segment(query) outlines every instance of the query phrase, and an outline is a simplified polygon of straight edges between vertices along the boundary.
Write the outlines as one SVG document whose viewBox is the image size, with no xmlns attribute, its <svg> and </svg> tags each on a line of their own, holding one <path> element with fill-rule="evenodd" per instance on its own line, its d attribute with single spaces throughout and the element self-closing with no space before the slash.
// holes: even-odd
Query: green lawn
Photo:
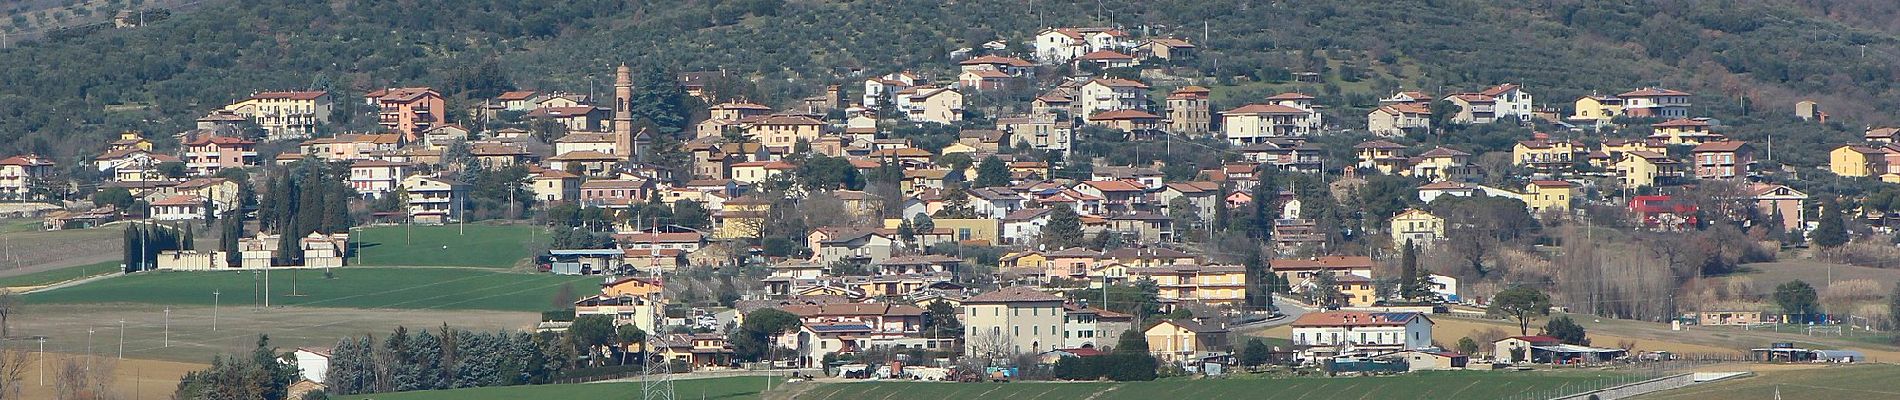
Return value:
<svg viewBox="0 0 1900 400">
<path fill-rule="evenodd" d="M 437 226 L 378 226 L 355 230 L 356 240 L 360 242 L 360 261 L 353 257 L 348 263 L 371 266 L 454 266 L 508 268 L 530 256 L 531 243 L 547 243 L 548 235 L 536 226 L 468 224 L 459 228 L 455 225 Z"/>
<path fill-rule="evenodd" d="M 353 400 L 493 400 L 536 399 L 640 399 L 642 385 L 636 382 L 626 383 L 597 383 L 500 387 L 390 393 L 352 396 L 337 396 L 336 398 Z M 680 400 L 695 399 L 755 399 L 764 388 L 765 377 L 734 377 L 710 379 L 680 380 L 674 382 L 675 398 Z"/>
<path fill-rule="evenodd" d="M 518 273 L 455 268 L 397 268 L 343 267 L 334 270 L 336 280 L 323 279 L 322 270 L 278 270 L 271 273 L 271 305 L 349 308 L 430 309 L 467 309 L 513 311 L 539 311 L 550 309 L 551 300 L 563 284 L 571 284 L 577 295 L 597 292 L 596 284 L 601 278 Z M 219 291 L 223 305 L 247 305 L 256 300 L 258 273 L 231 271 L 227 272 L 154 272 L 121 277 L 25 296 L 28 303 L 71 304 L 119 302 L 173 305 L 212 305 L 214 291 Z"/>
<path fill-rule="evenodd" d="M 1635 398 L 1646 400 L 1723 400 L 1776 399 L 1776 390 L 1784 399 L 1891 399 L 1900 398 L 1900 387 L 1894 383 L 1900 376 L 1900 366 L 1888 364 L 1868 364 L 1851 366 L 1835 366 L 1815 369 L 1759 372 L 1757 376 L 1741 378 L 1649 394 Z"/>
<path fill-rule="evenodd" d="M 110 261 L 101 263 L 55 269 L 34 273 L 3 278 L 0 278 L 0 287 L 40 286 L 69 280 L 121 271 L 121 267 L 119 261 Z"/>
<path fill-rule="evenodd" d="M 893 382 L 833 384 L 820 386 L 805 393 L 801 398 L 833 399 L 897 398 L 912 400 L 995 398 L 1016 400 L 1093 398 L 1098 400 L 1197 399 L 1301 399 L 1305 400 L 1352 399 L 1496 399 L 1529 392 L 1536 392 L 1568 387 L 1579 388 L 1617 375 L 1589 373 L 1545 373 L 1485 371 L 1419 373 L 1385 377 L 1174 380 L 1131 383 L 927 383 Z"/>
</svg>

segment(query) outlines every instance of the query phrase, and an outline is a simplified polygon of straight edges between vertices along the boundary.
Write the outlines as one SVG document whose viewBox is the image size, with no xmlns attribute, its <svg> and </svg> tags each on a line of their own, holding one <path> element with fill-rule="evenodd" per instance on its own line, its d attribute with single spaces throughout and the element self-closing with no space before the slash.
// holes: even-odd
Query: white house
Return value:
<svg viewBox="0 0 1900 400">
<path fill-rule="evenodd" d="M 916 86 L 920 78 L 911 72 L 902 72 L 889 74 L 879 77 L 868 78 L 864 83 L 861 105 L 869 109 L 875 110 L 881 107 L 883 101 L 887 98 L 893 97 L 896 92 Z"/>
<path fill-rule="evenodd" d="M 405 178 L 401 183 L 407 195 L 408 211 L 414 222 L 429 224 L 438 224 L 450 222 L 461 217 L 466 199 L 467 189 L 465 184 L 444 178 L 418 175 Z"/>
<path fill-rule="evenodd" d="M 1047 64 L 1064 63 L 1094 51 L 1126 49 L 1134 45 L 1127 33 L 1115 29 L 1095 27 L 1082 27 L 1078 28 L 1047 28 L 1037 34 L 1034 41 L 1034 57 L 1037 61 Z"/>
<path fill-rule="evenodd" d="M 1116 78 L 1100 78 L 1091 80 L 1080 87 L 1080 102 L 1082 115 L 1093 115 L 1099 112 L 1132 109 L 1144 109 L 1147 102 L 1146 92 L 1150 87 L 1142 82 L 1132 80 Z"/>
<path fill-rule="evenodd" d="M 195 195 L 174 195 L 151 203 L 151 215 L 153 219 L 164 221 L 191 220 L 204 218 L 204 208 L 205 199 Z"/>
<path fill-rule="evenodd" d="M 1295 346 L 1305 348 L 1301 355 L 1307 359 L 1337 355 L 1363 353 L 1375 354 L 1432 347 L 1432 322 L 1425 314 L 1415 313 L 1322 312 L 1305 314 L 1293 322 L 1291 340 Z"/>
<path fill-rule="evenodd" d="M 319 348 L 299 347 L 293 353 L 293 358 L 302 378 L 315 382 L 325 382 L 331 358 L 331 348 Z"/>
<path fill-rule="evenodd" d="M 1033 242 L 1040 237 L 1042 230 L 1048 223 L 1051 209 L 1047 208 L 1033 208 L 1014 211 L 1002 218 L 1000 238 L 1006 244 L 1019 245 Z"/>
</svg>

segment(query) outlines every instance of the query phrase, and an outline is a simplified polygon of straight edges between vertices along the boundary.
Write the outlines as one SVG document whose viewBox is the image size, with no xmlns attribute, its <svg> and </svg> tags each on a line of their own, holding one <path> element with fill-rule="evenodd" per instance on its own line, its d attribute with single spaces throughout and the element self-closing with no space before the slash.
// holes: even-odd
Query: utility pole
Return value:
<svg viewBox="0 0 1900 400">
<path fill-rule="evenodd" d="M 171 310 L 169 307 L 164 310 L 165 315 L 164 322 L 165 329 L 164 330 L 164 340 L 163 347 L 169 348 L 169 319 Z"/>
<path fill-rule="evenodd" d="M 124 345 L 125 321 L 120 319 L 119 324 L 119 347 L 117 359 L 123 360 Z"/>
<path fill-rule="evenodd" d="M 214 290 L 214 311 L 212 329 L 214 332 L 217 331 L 218 315 L 219 294 L 222 294 L 218 291 Z"/>
</svg>

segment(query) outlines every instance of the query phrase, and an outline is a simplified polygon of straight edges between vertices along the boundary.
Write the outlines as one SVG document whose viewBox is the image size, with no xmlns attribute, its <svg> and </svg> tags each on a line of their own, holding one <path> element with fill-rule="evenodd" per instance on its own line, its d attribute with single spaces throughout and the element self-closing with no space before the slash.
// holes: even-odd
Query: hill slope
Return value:
<svg viewBox="0 0 1900 400">
<path fill-rule="evenodd" d="M 0 152 L 39 151 L 64 155 L 92 153 L 101 139 L 126 128 L 163 134 L 182 130 L 207 110 L 257 90 L 327 87 L 341 91 L 340 105 L 369 88 L 399 84 L 430 85 L 461 96 L 487 94 L 511 85 L 575 90 L 604 87 L 607 67 L 623 61 L 687 70 L 725 69 L 755 79 L 739 93 L 763 100 L 795 99 L 854 70 L 875 73 L 899 70 L 946 71 L 949 51 L 998 36 L 1020 43 L 1042 25 L 1116 25 L 1135 32 L 1203 39 L 1207 55 L 1188 67 L 1219 78 L 1209 84 L 1283 80 L 1289 71 L 1321 71 L 1333 81 L 1375 81 L 1313 87 L 1348 120 L 1360 119 L 1350 111 L 1398 86 L 1451 93 L 1501 82 L 1524 82 L 1546 105 L 1562 108 L 1578 95 L 1659 85 L 1695 91 L 1700 112 L 1739 125 L 1734 134 L 1748 140 L 1774 134 L 1789 144 L 1776 153 L 1819 154 L 1805 147 L 1847 139 L 1862 124 L 1890 122 L 1893 117 L 1876 112 L 1900 107 L 1900 70 L 1888 61 L 1900 52 L 1900 40 L 1881 23 L 1859 16 L 1891 14 L 1899 5 L 1856 2 L 1690 0 L 1636 3 L 1548 0 L 1504 4 L 1478 0 L 1402 0 L 1375 4 L 1343 0 L 1283 2 L 1199 1 L 1018 2 L 994 1 L 635 1 L 582 0 L 529 6 L 500 0 L 327 1 L 268 0 L 209 5 L 142 28 L 107 30 L 0 51 Z M 1789 105 L 1805 97 L 1820 100 L 1844 124 L 1820 129 L 1788 123 Z M 495 79 L 476 65 L 496 65 L 504 79 Z M 365 121 L 344 120 L 337 125 L 362 127 Z"/>
</svg>

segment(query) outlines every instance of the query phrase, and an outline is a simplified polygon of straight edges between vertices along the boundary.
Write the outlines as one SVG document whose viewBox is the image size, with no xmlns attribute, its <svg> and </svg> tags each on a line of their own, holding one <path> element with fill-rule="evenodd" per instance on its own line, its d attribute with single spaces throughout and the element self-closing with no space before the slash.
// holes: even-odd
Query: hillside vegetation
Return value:
<svg viewBox="0 0 1900 400">
<path fill-rule="evenodd" d="M 605 88 L 607 68 L 622 61 L 683 71 L 724 69 L 752 80 L 727 94 L 778 102 L 805 96 L 854 72 L 875 73 L 912 69 L 948 77 L 950 51 L 1001 36 L 1019 45 L 1041 26 L 1112 25 L 1147 34 L 1187 37 L 1201 43 L 1206 55 L 1180 68 L 1212 77 L 1211 86 L 1286 81 L 1292 72 L 1320 72 L 1329 82 L 1311 87 L 1348 122 L 1380 95 L 1401 86 L 1445 93 L 1505 82 L 1525 83 L 1545 106 L 1564 108 L 1578 95 L 1663 85 L 1696 92 L 1698 112 L 1737 126 L 1730 134 L 1747 140 L 1777 135 L 1777 152 L 1796 164 L 1811 164 L 1823 144 L 1847 140 L 1863 125 L 1890 122 L 1893 117 L 1878 112 L 1900 106 L 1900 67 L 1891 62 L 1900 48 L 1889 22 L 1867 15 L 1892 15 L 1895 5 L 1852 1 L 1742 1 L 1686 0 L 1656 2 L 1411 0 L 1372 3 L 1340 0 L 1291 2 L 1193 1 L 1018 2 L 1012 1 L 630 1 L 584 0 L 531 5 L 499 0 L 327 1 L 263 0 L 206 5 L 138 29 L 108 29 L 30 43 L 0 52 L 0 152 L 38 151 L 65 156 L 95 152 L 101 140 L 126 128 L 166 134 L 184 129 L 207 110 L 256 91 L 325 87 L 339 92 L 339 111 L 359 112 L 352 99 L 368 89 L 392 85 L 430 85 L 465 100 L 515 86 L 582 91 Z M 1830 127 L 1789 123 L 1792 102 L 1815 98 L 1840 122 Z M 367 121 L 342 117 L 336 129 L 367 127 Z"/>
</svg>

